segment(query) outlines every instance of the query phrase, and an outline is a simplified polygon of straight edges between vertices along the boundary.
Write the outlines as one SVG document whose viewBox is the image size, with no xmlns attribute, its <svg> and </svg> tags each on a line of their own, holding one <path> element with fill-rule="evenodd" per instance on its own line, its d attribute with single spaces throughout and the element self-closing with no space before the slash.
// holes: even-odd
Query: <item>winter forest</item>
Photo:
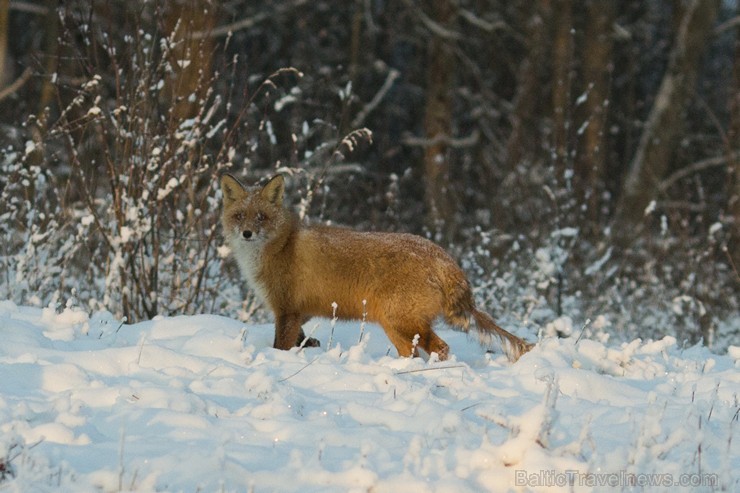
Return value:
<svg viewBox="0 0 740 493">
<path fill-rule="evenodd" d="M 44 335 L 59 329 L 65 345 L 80 340 L 94 324 L 110 351 L 129 349 L 138 366 L 158 339 L 172 352 L 188 349 L 166 324 L 170 317 L 211 315 L 230 318 L 217 324 L 217 338 L 240 341 L 239 351 L 199 356 L 226 359 L 225 367 L 269 359 L 260 402 L 277 395 L 294 405 L 281 377 L 300 394 L 302 376 L 278 375 L 282 356 L 269 353 L 270 326 L 256 340 L 239 327 L 260 327 L 272 318 L 242 279 L 222 240 L 220 175 L 228 171 L 246 184 L 263 183 L 277 172 L 286 176 L 286 199 L 304 221 L 346 225 L 359 230 L 411 232 L 428 238 L 445 248 L 467 273 L 478 303 L 513 332 L 565 356 L 565 370 L 583 366 L 596 372 L 640 377 L 651 373 L 653 355 L 663 354 L 666 373 L 709 358 L 723 358 L 714 371 L 736 372 L 740 331 L 740 4 L 735 0 L 226 0 L 125 1 L 103 0 L 0 0 L 0 331 L 21 319 Z M 181 483 L 124 461 L 124 434 L 119 429 L 78 432 L 60 417 L 55 423 L 101 444 L 112 436 L 110 475 L 85 476 L 82 458 L 58 466 L 50 435 L 34 435 L 15 423 L 0 390 L 0 481 L 24 489 L 23 477 L 64 486 L 83 478 L 93 491 L 194 489 L 197 481 Z M 671 456 L 668 431 L 657 441 L 666 447 L 646 463 L 625 451 L 624 469 L 645 472 L 714 469 L 720 480 L 706 491 L 731 491 L 738 483 L 738 379 L 728 389 L 706 380 L 699 430 L 721 400 L 725 427 L 697 447 Z M 517 445 L 491 434 L 492 453 L 535 450 L 564 462 L 565 448 L 589 441 L 576 431 L 558 434 L 555 397 L 578 378 L 565 375 L 519 397 L 539 402 L 532 425 L 525 404 L 509 404 L 491 419 L 469 394 L 477 426 L 499 426 Z M 369 444 L 350 467 L 365 490 L 390 491 L 421 476 L 424 458 L 395 472 Z M 363 367 L 341 377 L 352 387 L 371 375 L 378 360 L 398 374 L 421 370 L 386 361 L 383 331 L 373 333 L 371 346 L 359 348 L 355 328 L 344 344 Z M 449 491 L 488 489 L 500 476 L 462 475 L 457 456 L 438 459 L 449 468 Z M 335 455 L 330 438 L 317 455 L 329 484 L 344 492 L 358 486 L 322 462 Z M 597 469 L 615 459 L 595 451 L 618 440 L 596 437 L 594 450 L 579 449 L 572 460 Z M 427 385 L 437 399 L 438 373 L 413 373 L 398 386 Z M 339 366 L 343 358 L 328 347 L 300 358 Z M 301 460 L 291 455 L 284 471 L 299 470 L 315 453 L 307 441 Z M 457 347 L 468 373 L 500 363 L 472 363 L 464 358 L 475 342 Z M 183 321 L 184 333 L 206 340 L 196 316 Z M 625 449 L 648 447 L 645 421 Z M 1 366 L 26 353 L 9 342 Z M 194 374 L 215 372 L 190 360 L 181 364 Z M 205 491 L 239 489 L 227 482 L 206 483 Z M 84 372 L 69 374 L 72 382 L 98 381 Z M 24 396 L 9 375 L 2 390 Z M 336 326 L 324 321 L 322 346 Z M 291 490 L 256 477 L 251 484 Z M 304 395 L 302 405 L 309 411 L 320 406 Z M 231 451 L 225 444 L 219 460 L 228 465 Z M 146 426 L 129 421 L 131 437 Z M 53 346 L 64 355 L 81 346 Z M 680 423 L 685 416 L 677 410 L 667 422 Z M 524 451 L 520 463 L 539 463 Z M 633 346 L 639 338 L 661 346 Z M 706 443 L 723 450 L 711 457 Z"/>
<path fill-rule="evenodd" d="M 249 184 L 279 172 L 288 175 L 289 198 L 305 219 L 348 225 L 358 229 L 404 231 L 425 235 L 444 246 L 462 263 L 486 308 L 536 330 L 555 318 L 577 312 L 579 325 L 602 314 L 609 319 L 609 331 L 620 338 L 670 336 L 722 350 L 737 333 L 740 116 L 740 32 L 737 2 L 719 0 L 639 2 L 540 0 L 535 2 L 370 0 L 335 2 L 293 0 L 213 2 L 194 0 L 178 2 L 1 2 L 0 178 L 1 296 L 27 305 L 74 304 L 138 321 L 160 314 L 216 313 L 261 316 L 231 264 L 220 255 L 218 175 L 227 169 Z"/>
</svg>

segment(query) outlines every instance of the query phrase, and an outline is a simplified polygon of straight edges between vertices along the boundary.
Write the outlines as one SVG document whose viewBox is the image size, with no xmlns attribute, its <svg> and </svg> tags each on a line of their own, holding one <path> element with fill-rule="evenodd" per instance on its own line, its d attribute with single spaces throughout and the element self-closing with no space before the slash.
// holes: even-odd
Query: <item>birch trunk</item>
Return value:
<svg viewBox="0 0 740 493">
<path fill-rule="evenodd" d="M 664 176 L 683 130 L 683 118 L 695 88 L 700 57 L 703 52 L 720 4 L 719 0 L 692 0 L 686 7 L 670 56 L 668 65 L 643 131 L 635 154 L 623 183 L 621 197 L 617 207 L 613 229 L 615 240 L 622 246 L 627 245 L 642 226 L 645 209 L 656 196 L 658 185 Z"/>
</svg>

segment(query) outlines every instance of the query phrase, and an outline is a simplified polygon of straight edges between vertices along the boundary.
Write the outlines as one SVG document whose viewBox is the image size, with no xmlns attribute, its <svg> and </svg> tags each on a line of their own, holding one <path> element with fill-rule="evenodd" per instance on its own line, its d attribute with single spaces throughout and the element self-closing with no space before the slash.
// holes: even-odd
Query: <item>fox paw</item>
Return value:
<svg viewBox="0 0 740 493">
<path fill-rule="evenodd" d="M 312 337 L 310 337 L 301 336 L 298 340 L 296 345 L 299 347 L 320 347 L 321 345 L 319 340 Z"/>
</svg>

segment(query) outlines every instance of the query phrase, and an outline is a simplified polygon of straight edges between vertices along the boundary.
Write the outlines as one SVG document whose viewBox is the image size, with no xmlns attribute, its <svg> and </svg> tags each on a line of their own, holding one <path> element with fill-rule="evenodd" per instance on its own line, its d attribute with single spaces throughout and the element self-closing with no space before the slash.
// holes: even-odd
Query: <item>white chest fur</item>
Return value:
<svg viewBox="0 0 740 493">
<path fill-rule="evenodd" d="M 264 284 L 260 281 L 261 264 L 261 260 L 264 243 L 257 241 L 246 241 L 239 239 L 229 242 L 234 256 L 239 266 L 241 273 L 262 303 L 269 305 Z"/>
</svg>

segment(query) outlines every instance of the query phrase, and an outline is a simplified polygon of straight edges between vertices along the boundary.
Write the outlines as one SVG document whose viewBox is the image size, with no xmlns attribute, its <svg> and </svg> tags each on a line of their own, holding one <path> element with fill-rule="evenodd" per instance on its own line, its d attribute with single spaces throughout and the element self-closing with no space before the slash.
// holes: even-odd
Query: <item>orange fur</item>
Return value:
<svg viewBox="0 0 740 493">
<path fill-rule="evenodd" d="M 432 331 L 432 322 L 441 316 L 450 324 L 467 330 L 472 315 L 481 334 L 494 334 L 507 343 L 506 349 L 510 359 L 515 360 L 530 348 L 529 344 L 499 327 L 490 316 L 476 309 L 467 279 L 455 262 L 442 248 L 423 238 L 411 234 L 360 232 L 338 227 L 301 225 L 296 216 L 283 207 L 284 183 L 282 176 L 276 176 L 262 188 L 245 188 L 231 175 L 224 175 L 221 180 L 224 202 L 222 221 L 225 237 L 248 283 L 276 315 L 275 348 L 288 349 L 304 339 L 301 327 L 310 317 L 333 317 L 333 303 L 337 304 L 336 316 L 341 319 L 366 319 L 381 325 L 401 356 L 415 355 L 417 346 L 446 360 L 449 346 Z"/>
</svg>

